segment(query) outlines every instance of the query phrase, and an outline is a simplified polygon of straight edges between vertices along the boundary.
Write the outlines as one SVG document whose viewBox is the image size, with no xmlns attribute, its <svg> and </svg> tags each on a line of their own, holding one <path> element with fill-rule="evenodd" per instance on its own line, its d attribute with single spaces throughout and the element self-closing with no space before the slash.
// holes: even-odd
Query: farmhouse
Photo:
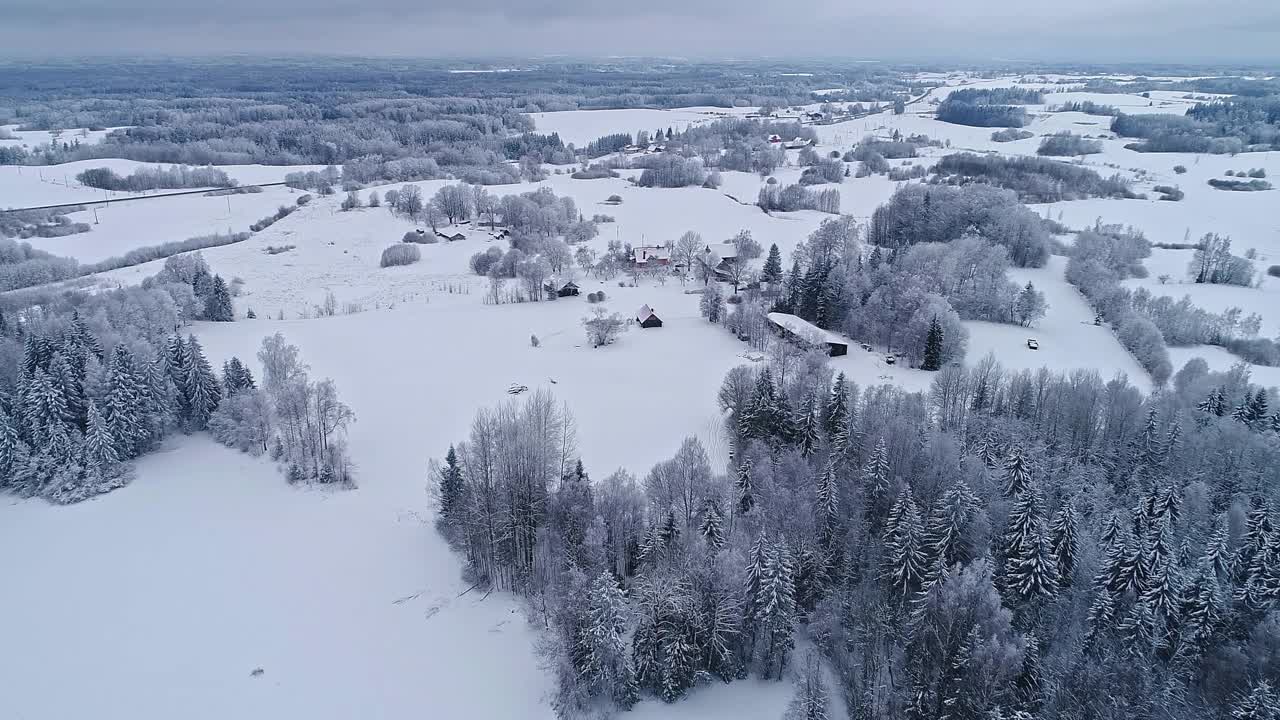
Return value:
<svg viewBox="0 0 1280 720">
<path fill-rule="evenodd" d="M 707 245 L 704 249 L 702 263 L 711 269 L 718 279 L 727 280 L 731 271 L 729 266 L 736 260 L 738 252 L 736 246 L 731 243 L 715 243 Z"/>
<path fill-rule="evenodd" d="M 574 282 L 570 281 L 562 286 L 557 292 L 558 297 L 564 297 L 577 296 L 581 293 L 579 287 Z"/>
<path fill-rule="evenodd" d="M 643 328 L 649 328 L 662 327 L 662 321 L 646 303 L 636 312 L 636 322 Z"/>
<path fill-rule="evenodd" d="M 798 137 L 784 144 L 784 148 L 790 150 L 806 148 L 813 144 L 812 142 Z"/>
<path fill-rule="evenodd" d="M 671 250 L 663 246 L 641 246 L 633 248 L 632 261 L 638 265 L 644 265 L 655 264 L 664 266 L 670 264 L 671 258 Z"/>
<path fill-rule="evenodd" d="M 776 134 L 772 134 L 768 136 L 768 142 L 776 144 L 782 142 L 782 137 Z"/>
<path fill-rule="evenodd" d="M 782 335 L 796 341 L 815 346 L 823 344 L 827 346 L 829 355 L 833 357 L 846 355 L 848 351 L 848 341 L 839 335 L 820 328 L 807 321 L 792 314 L 775 312 L 767 314 L 767 318 Z"/>
</svg>

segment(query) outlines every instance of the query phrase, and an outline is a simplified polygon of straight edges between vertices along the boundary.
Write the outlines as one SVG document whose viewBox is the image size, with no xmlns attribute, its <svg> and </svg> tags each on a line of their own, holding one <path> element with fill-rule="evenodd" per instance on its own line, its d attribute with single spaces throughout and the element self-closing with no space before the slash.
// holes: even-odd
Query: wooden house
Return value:
<svg viewBox="0 0 1280 720">
<path fill-rule="evenodd" d="M 662 327 L 663 322 L 649 306 L 645 304 L 636 312 L 636 322 L 643 328 L 649 328 Z"/>
</svg>

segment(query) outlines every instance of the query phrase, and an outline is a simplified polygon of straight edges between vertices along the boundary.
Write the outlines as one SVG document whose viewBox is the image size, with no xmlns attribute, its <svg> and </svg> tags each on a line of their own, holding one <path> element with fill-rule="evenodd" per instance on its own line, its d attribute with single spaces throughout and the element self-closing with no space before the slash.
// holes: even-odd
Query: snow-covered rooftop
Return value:
<svg viewBox="0 0 1280 720">
<path fill-rule="evenodd" d="M 788 313 L 772 312 L 767 315 L 769 321 L 798 337 L 822 343 L 848 345 L 850 341 L 838 334 L 822 329 L 799 317 Z"/>
</svg>

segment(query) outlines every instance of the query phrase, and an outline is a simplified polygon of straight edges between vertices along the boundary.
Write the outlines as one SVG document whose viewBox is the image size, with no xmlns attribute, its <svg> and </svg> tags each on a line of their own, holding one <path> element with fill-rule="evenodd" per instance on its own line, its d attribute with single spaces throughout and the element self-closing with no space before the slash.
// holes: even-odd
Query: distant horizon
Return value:
<svg viewBox="0 0 1280 720">
<path fill-rule="evenodd" d="M 211 62 L 246 60 L 265 62 L 318 61 L 415 62 L 444 64 L 453 63 L 494 68 L 476 68 L 475 72 L 500 72 L 503 65 L 526 64 L 553 65 L 557 64 L 659 61 L 687 65 L 796 63 L 801 68 L 811 65 L 883 65 L 889 67 L 929 66 L 954 71 L 1022 66 L 1046 70 L 1091 69 L 1118 71 L 1146 68 L 1189 69 L 1266 70 L 1280 77 L 1280 57 L 1272 60 L 1223 57 L 1195 59 L 1078 59 L 1035 57 L 995 57 L 959 56 L 949 57 L 869 56 L 759 55 L 748 57 L 728 53 L 697 56 L 654 53 L 612 54 L 583 54 L 539 53 L 518 55 L 468 54 L 427 54 L 311 52 L 219 51 L 182 52 L 172 51 L 89 52 L 63 53 L 43 51 L 13 52 L 10 47 L 0 51 L 0 63 L 150 62 L 165 61 Z"/>
<path fill-rule="evenodd" d="M 981 61 L 1195 64 L 1272 64 L 1280 62 L 1280 4 L 1270 0 L 1227 0 L 1208 10 L 1197 0 L 1076 0 L 1071 4 L 1026 0 L 1015 8 L 990 0 L 930 0 L 869 6 L 844 0 L 817 0 L 789 9 L 755 0 L 648 0 L 642 3 L 608 5 L 580 0 L 472 0 L 463 6 L 391 0 L 365 6 L 331 0 L 225 0 L 215 8 L 176 0 L 67 0 L 56 4 L 38 0 L 0 0 L 0 45 L 6 57 L 161 55 L 177 57 L 243 54 L 255 56 L 343 56 L 417 58 L 535 57 L 548 55 L 658 57 L 705 59 L 853 57 L 912 62 Z"/>
</svg>

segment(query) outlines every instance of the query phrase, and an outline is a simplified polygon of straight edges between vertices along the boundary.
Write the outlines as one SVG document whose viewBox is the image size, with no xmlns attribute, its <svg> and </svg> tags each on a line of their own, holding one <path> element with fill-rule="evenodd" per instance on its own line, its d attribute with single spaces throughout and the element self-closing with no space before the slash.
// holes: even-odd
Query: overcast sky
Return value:
<svg viewBox="0 0 1280 720">
<path fill-rule="evenodd" d="M 0 54 L 143 54 L 296 53 L 418 56 L 520 56 L 552 53 L 578 55 L 668 55 L 688 57 L 822 56 L 897 60 L 950 58 L 1109 61 L 1277 60 L 1280 56 L 1280 0 L 877 0 L 815 0 L 791 3 L 746 0 L 391 0 L 15 0 L 0 0 Z"/>
</svg>

